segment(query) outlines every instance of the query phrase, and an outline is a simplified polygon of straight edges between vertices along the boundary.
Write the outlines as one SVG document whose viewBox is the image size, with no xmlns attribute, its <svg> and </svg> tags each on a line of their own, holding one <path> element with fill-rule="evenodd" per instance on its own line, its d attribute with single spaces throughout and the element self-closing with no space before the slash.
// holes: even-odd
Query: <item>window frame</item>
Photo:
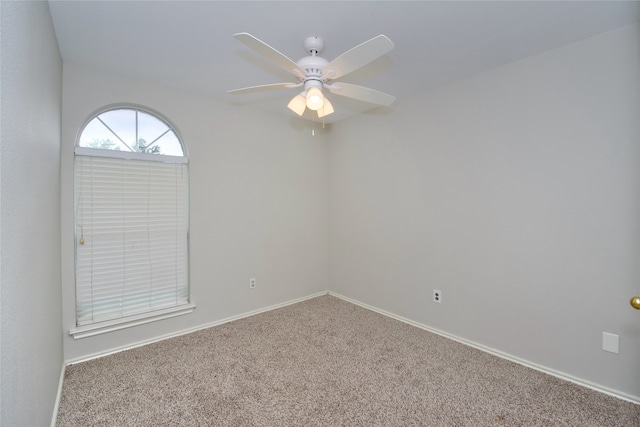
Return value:
<svg viewBox="0 0 640 427">
<path fill-rule="evenodd" d="M 136 326 L 193 312 L 196 306 L 192 301 L 190 273 L 190 201 L 189 190 L 190 184 L 189 157 L 187 147 L 175 125 L 161 113 L 140 105 L 130 104 L 113 104 L 98 110 L 91 114 L 79 129 L 75 141 L 73 162 L 74 174 L 73 189 L 74 211 L 74 305 L 75 327 L 70 329 L 69 333 L 74 339 L 78 339 Z M 186 266 L 186 284 L 187 302 L 171 307 L 154 310 L 118 318 L 79 325 L 79 321 L 77 308 L 78 300 L 78 247 L 81 236 L 78 225 L 78 191 L 76 179 L 76 164 L 78 156 L 87 157 L 100 157 L 134 161 L 139 160 L 178 164 L 184 164 L 186 171 Z M 80 146 L 81 137 L 87 126 L 101 115 L 107 112 L 121 109 L 139 111 L 148 114 L 167 125 L 178 141 L 183 152 L 183 156 L 106 149 Z"/>
</svg>

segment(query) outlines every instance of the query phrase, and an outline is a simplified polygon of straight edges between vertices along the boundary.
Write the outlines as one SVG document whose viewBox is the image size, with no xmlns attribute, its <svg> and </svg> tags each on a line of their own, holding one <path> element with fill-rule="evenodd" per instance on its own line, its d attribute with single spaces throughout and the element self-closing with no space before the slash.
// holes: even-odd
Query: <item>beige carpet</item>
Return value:
<svg viewBox="0 0 640 427">
<path fill-rule="evenodd" d="M 629 403 L 518 365 L 370 311 L 331 296 L 323 296 L 198 332 L 67 367 L 58 417 L 58 426 L 423 426 L 640 426 L 640 405 Z"/>
</svg>

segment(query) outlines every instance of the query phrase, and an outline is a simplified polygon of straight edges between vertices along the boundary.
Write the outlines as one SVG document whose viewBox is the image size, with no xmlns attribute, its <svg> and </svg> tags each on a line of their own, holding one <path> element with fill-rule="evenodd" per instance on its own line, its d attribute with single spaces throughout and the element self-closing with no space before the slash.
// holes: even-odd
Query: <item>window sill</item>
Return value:
<svg viewBox="0 0 640 427">
<path fill-rule="evenodd" d="M 176 307 L 128 317 L 123 319 L 119 319 L 108 321 L 73 328 L 68 332 L 75 339 L 79 339 L 123 329 L 173 317 L 191 313 L 196 308 L 195 304 L 189 304 Z"/>
</svg>

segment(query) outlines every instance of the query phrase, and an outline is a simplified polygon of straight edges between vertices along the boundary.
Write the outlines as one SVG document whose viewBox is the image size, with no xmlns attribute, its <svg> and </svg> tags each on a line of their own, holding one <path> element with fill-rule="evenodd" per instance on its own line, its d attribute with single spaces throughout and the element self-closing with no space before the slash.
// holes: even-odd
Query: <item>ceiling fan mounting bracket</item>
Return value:
<svg viewBox="0 0 640 427">
<path fill-rule="evenodd" d="M 324 48 L 324 40 L 316 36 L 312 36 L 305 39 L 304 44 L 305 51 L 312 55 L 316 55 L 322 52 Z"/>
</svg>

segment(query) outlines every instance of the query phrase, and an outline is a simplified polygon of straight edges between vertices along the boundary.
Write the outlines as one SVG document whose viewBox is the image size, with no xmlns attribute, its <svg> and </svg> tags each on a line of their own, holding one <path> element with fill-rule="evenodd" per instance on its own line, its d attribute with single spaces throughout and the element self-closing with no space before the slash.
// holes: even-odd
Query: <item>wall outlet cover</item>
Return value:
<svg viewBox="0 0 640 427">
<path fill-rule="evenodd" d="M 605 351 L 617 354 L 619 353 L 619 335 L 614 334 L 605 332 L 603 332 L 603 338 L 602 349 Z"/>
</svg>

